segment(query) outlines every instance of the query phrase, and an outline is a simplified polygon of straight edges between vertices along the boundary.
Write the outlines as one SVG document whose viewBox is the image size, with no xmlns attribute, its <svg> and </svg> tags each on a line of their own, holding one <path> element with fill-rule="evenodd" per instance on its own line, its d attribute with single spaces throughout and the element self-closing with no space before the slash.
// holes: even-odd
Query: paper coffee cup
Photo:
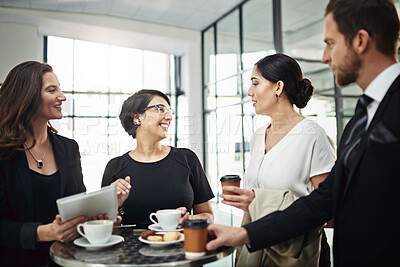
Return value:
<svg viewBox="0 0 400 267">
<path fill-rule="evenodd" d="M 207 228 L 211 220 L 201 219 L 197 220 L 187 220 L 183 222 L 182 226 L 185 238 L 184 242 L 185 254 L 186 258 L 190 259 L 197 258 L 202 256 L 206 254 L 207 232 Z"/>
<path fill-rule="evenodd" d="M 227 186 L 233 186 L 240 187 L 240 183 L 241 179 L 239 175 L 224 175 L 226 176 L 222 176 L 220 179 L 222 187 Z M 228 195 L 235 195 L 233 192 L 229 191 L 223 190 L 223 194 Z"/>
<path fill-rule="evenodd" d="M 90 244 L 96 245 L 100 244 L 104 244 L 108 242 L 111 236 L 113 229 L 113 221 L 111 220 L 92 220 L 94 221 L 90 221 L 83 223 L 77 225 L 77 230 L 79 234 L 86 238 Z"/>
</svg>

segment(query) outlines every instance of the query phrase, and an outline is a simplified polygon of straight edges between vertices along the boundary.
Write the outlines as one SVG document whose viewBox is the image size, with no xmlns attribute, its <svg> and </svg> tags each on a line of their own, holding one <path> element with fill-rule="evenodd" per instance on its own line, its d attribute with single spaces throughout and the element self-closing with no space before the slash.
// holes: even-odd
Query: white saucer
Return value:
<svg viewBox="0 0 400 267">
<path fill-rule="evenodd" d="M 84 247 L 90 249 L 95 249 L 107 247 L 117 244 L 125 240 L 124 239 L 122 236 L 116 235 L 112 235 L 107 243 L 103 244 L 95 244 L 97 245 L 91 244 L 89 243 L 86 238 L 82 237 L 77 239 L 75 239 L 73 243 L 78 246 Z"/>
<path fill-rule="evenodd" d="M 182 228 L 178 228 L 171 230 L 164 230 L 160 225 L 156 224 L 152 224 L 147 227 L 151 230 L 164 232 L 171 231 L 183 231 L 183 229 Z"/>
<path fill-rule="evenodd" d="M 178 240 L 170 241 L 150 241 L 146 239 L 143 239 L 141 236 L 137 239 L 142 242 L 148 244 L 152 246 L 159 247 L 175 244 L 180 242 L 184 241 L 184 236 L 182 233 L 181 236 Z"/>
</svg>

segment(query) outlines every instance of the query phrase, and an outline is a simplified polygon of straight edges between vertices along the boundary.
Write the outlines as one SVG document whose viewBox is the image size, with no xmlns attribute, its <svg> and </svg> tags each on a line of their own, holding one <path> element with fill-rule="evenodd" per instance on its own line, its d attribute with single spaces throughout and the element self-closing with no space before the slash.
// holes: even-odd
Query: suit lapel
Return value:
<svg viewBox="0 0 400 267">
<path fill-rule="evenodd" d="M 34 215 L 33 200 L 33 193 L 32 180 L 30 171 L 26 156 L 24 151 L 18 151 L 16 157 L 16 164 L 17 166 L 16 171 L 18 175 L 17 175 L 16 179 L 19 179 L 23 189 L 25 193 L 27 209 L 26 210 L 28 218 L 32 218 L 32 220 Z"/>
<path fill-rule="evenodd" d="M 392 84 L 382 101 L 377 110 L 373 119 L 372 120 L 370 125 L 368 129 L 367 130 L 368 133 L 380 122 L 385 112 L 387 105 L 389 102 L 391 98 L 391 94 L 392 94 L 398 90 L 400 89 L 400 75 L 399 75 Z"/>
<path fill-rule="evenodd" d="M 381 121 L 387 107 L 391 99 L 391 94 L 400 88 L 400 74 L 392 84 L 385 95 L 376 112 L 367 130 L 366 135 L 365 133 L 360 142 L 359 150 L 350 169 L 348 178 L 343 192 L 342 197 L 346 194 L 351 181 L 357 169 L 357 167 L 362 157 L 367 146 L 367 138 L 371 130 Z"/>
<path fill-rule="evenodd" d="M 65 160 L 66 156 L 66 152 L 62 142 L 61 142 L 57 136 L 49 131 L 49 136 L 50 136 L 53 147 L 53 151 L 59 171 L 60 175 L 60 191 L 61 195 L 63 195 L 65 191 L 67 183 L 67 161 Z"/>
</svg>

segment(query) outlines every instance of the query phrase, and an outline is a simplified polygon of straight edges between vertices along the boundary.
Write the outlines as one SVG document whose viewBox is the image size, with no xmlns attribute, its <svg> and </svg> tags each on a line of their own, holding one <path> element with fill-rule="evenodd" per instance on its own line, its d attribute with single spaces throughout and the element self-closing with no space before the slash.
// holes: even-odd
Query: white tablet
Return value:
<svg viewBox="0 0 400 267">
<path fill-rule="evenodd" d="M 96 216 L 100 213 L 108 213 L 110 219 L 116 222 L 117 218 L 118 209 L 117 194 L 116 185 L 112 185 L 101 188 L 99 191 L 88 193 L 81 193 L 62 198 L 61 198 L 56 201 L 59 213 L 61 217 L 62 223 L 78 216 L 84 216 L 90 219 L 94 216 Z"/>
</svg>

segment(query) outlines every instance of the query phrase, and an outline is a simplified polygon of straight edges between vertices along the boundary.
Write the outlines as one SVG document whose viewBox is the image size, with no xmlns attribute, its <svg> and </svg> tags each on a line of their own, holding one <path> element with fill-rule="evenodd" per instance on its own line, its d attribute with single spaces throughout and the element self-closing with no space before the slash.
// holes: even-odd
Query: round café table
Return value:
<svg viewBox="0 0 400 267">
<path fill-rule="evenodd" d="M 145 244 L 138 240 L 143 229 L 136 229 L 128 227 L 129 228 L 114 229 L 113 234 L 119 235 L 123 237 L 124 241 L 116 245 L 96 250 L 92 250 L 77 246 L 71 242 L 66 244 L 58 242 L 54 242 L 50 248 L 50 258 L 57 264 L 63 266 L 94 266 L 98 267 L 103 266 L 201 266 L 204 264 L 216 261 L 232 254 L 235 248 L 227 247 L 222 247 L 214 251 L 207 252 L 206 255 L 196 259 L 186 259 L 184 249 L 183 242 L 167 246 L 159 247 L 155 247 Z"/>
</svg>

